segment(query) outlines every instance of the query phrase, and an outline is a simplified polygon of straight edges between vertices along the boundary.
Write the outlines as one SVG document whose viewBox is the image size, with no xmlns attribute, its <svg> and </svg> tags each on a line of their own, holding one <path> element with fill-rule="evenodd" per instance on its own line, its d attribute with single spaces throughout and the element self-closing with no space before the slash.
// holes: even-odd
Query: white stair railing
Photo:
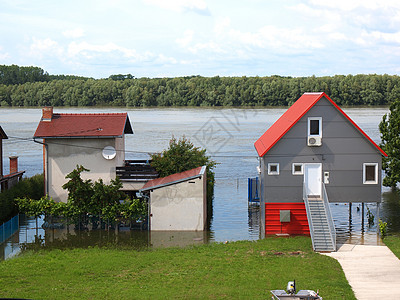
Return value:
<svg viewBox="0 0 400 300">
<path fill-rule="evenodd" d="M 307 194 L 305 185 L 303 182 L 303 199 L 305 204 L 307 217 L 308 221 L 310 234 L 312 241 L 312 246 L 315 251 L 314 242 L 314 232 L 310 208 Z"/>
<path fill-rule="evenodd" d="M 323 188 L 323 196 L 324 206 L 328 222 L 329 229 L 333 246 L 335 252 L 336 250 L 336 232 L 332 216 L 330 209 L 328 198 L 325 185 L 324 183 L 322 184 Z"/>
</svg>

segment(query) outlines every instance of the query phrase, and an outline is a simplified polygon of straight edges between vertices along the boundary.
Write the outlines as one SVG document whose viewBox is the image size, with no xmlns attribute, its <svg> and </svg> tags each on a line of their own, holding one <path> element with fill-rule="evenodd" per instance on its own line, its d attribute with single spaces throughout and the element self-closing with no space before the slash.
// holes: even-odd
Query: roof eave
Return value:
<svg viewBox="0 0 400 300">
<path fill-rule="evenodd" d="M 124 134 L 134 134 L 129 118 L 128 114 L 127 113 L 126 118 L 124 129 Z"/>
<path fill-rule="evenodd" d="M 84 139 L 83 138 L 119 138 L 123 137 L 123 135 L 112 135 L 110 136 L 35 136 L 32 138 L 37 139 L 37 138 L 42 139 L 48 139 L 52 138 L 63 139 L 80 138 Z"/>
<path fill-rule="evenodd" d="M 323 91 L 317 99 L 300 115 L 299 116 L 295 121 L 293 121 L 290 127 L 280 135 L 278 139 L 269 147 L 262 152 L 260 153 L 255 145 L 256 149 L 256 150 L 259 156 L 259 157 L 263 157 L 272 147 L 274 147 L 277 142 L 294 126 L 319 100 L 325 95 L 326 95 Z M 261 144 L 263 142 L 259 139 L 261 139 L 261 136 L 256 142 L 255 144 L 260 140 Z M 302 95 L 309 94 L 313 94 L 311 93 L 305 93 Z M 287 109 L 289 109 L 296 103 L 296 101 L 292 106 Z M 286 114 L 284 113 L 281 117 L 282 117 Z M 267 130 L 264 134 L 268 132 L 268 130 Z"/>
<path fill-rule="evenodd" d="M 3 139 L 8 139 L 8 137 L 0 125 L 0 138 Z"/>
<path fill-rule="evenodd" d="M 338 111 L 350 122 L 376 149 L 379 152 L 385 157 L 386 157 L 389 155 L 381 148 L 355 123 L 332 99 L 331 100 L 329 96 L 325 95 L 325 96 Z"/>
<path fill-rule="evenodd" d="M 199 174 L 188 177 L 181 179 L 158 185 L 149 187 L 148 188 L 140 189 L 139 192 L 141 192 L 156 189 L 171 185 L 187 181 L 198 178 L 200 178 L 204 175 L 206 170 L 206 166 L 202 166 L 201 170 L 200 170 Z"/>
</svg>

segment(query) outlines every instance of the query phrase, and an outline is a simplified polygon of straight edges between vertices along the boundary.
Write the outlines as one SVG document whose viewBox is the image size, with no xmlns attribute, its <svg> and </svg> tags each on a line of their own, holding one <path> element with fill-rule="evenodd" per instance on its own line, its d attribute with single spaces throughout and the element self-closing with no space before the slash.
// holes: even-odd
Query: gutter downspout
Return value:
<svg viewBox="0 0 400 300">
<path fill-rule="evenodd" d="M 34 137 L 33 141 L 36 143 L 43 145 L 45 152 L 44 150 L 43 165 L 44 183 L 45 190 L 43 194 L 48 195 L 49 189 L 49 184 L 47 179 L 46 178 L 46 169 L 48 172 L 48 144 L 45 143 L 45 139 L 43 139 L 43 142 L 41 142 L 37 141 Z"/>
</svg>

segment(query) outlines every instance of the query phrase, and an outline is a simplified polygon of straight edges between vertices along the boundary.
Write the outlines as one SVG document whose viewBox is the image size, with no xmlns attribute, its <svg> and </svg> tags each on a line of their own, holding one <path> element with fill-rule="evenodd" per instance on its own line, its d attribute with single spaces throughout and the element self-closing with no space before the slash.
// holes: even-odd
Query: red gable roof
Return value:
<svg viewBox="0 0 400 300">
<path fill-rule="evenodd" d="M 179 173 L 173 174 L 168 176 L 155 179 L 148 181 L 143 187 L 140 191 L 142 191 L 159 188 L 165 186 L 170 185 L 181 182 L 196 178 L 201 176 L 204 175 L 206 167 L 204 166 Z"/>
<path fill-rule="evenodd" d="M 58 137 L 112 137 L 121 136 L 125 133 L 133 133 L 127 113 L 82 114 L 60 114 L 54 113 L 51 118 L 47 120 L 42 118 L 33 137 L 43 138 Z"/>
<path fill-rule="evenodd" d="M 365 132 L 331 99 L 323 92 L 319 93 L 305 93 L 282 115 L 254 144 L 258 154 L 261 158 L 300 120 L 323 96 L 356 128 L 382 155 L 387 156 L 387 155 Z"/>
</svg>

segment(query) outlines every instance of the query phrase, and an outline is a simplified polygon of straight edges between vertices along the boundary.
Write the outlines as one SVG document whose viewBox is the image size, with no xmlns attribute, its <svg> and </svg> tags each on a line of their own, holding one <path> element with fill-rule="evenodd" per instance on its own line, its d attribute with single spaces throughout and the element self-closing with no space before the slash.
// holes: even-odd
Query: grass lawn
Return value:
<svg viewBox="0 0 400 300">
<path fill-rule="evenodd" d="M 388 236 L 384 238 L 383 241 L 398 258 L 400 259 L 400 236 Z"/>
<path fill-rule="evenodd" d="M 216 243 L 185 248 L 172 248 L 137 251 L 125 249 L 99 249 L 43 250 L 39 252 L 28 252 L 18 257 L 0 263 L 0 297 L 18 297 L 34 299 L 217 299 L 271 299 L 270 289 L 285 289 L 288 281 L 295 279 L 298 289 L 318 289 L 324 300 L 333 299 L 356 299 L 338 262 L 332 258 L 314 253 L 311 249 L 311 239 L 306 237 L 294 238 L 269 238 L 257 241 L 243 241 L 224 244 Z"/>
</svg>

